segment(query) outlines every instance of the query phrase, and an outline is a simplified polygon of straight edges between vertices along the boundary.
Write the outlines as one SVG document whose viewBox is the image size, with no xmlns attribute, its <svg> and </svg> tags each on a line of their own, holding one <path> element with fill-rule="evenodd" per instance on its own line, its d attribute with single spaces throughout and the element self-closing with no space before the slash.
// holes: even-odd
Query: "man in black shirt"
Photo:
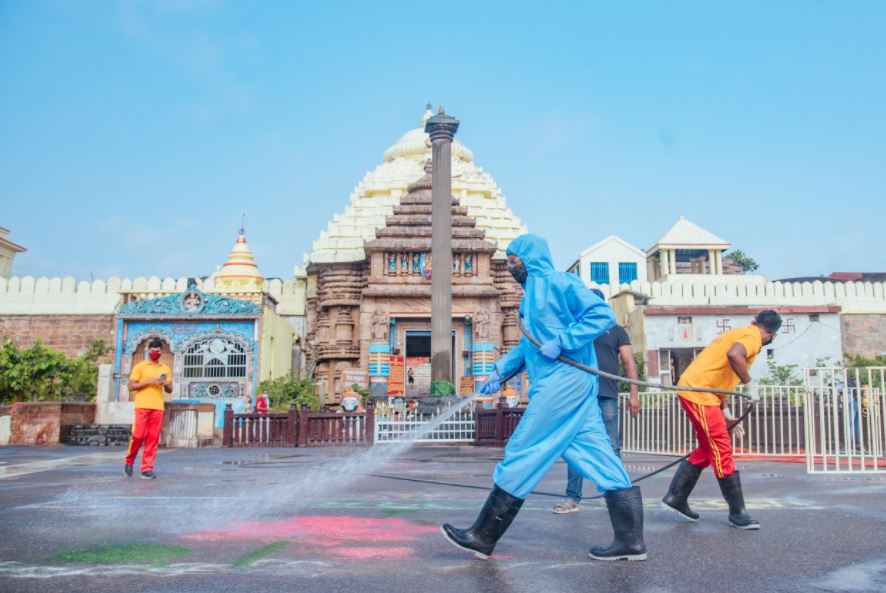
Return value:
<svg viewBox="0 0 886 593">
<path fill-rule="evenodd" d="M 624 327 L 618 324 L 595 340 L 594 344 L 599 370 L 613 374 L 619 374 L 619 358 L 620 358 L 628 378 L 637 379 L 638 375 L 630 339 Z M 600 377 L 599 382 L 598 403 L 600 407 L 604 424 L 614 452 L 620 457 L 620 446 L 618 402 L 618 386 L 616 380 Z M 558 514 L 577 513 L 582 496 L 583 477 L 569 466 L 565 502 L 555 506 L 553 512 Z M 637 385 L 630 385 L 630 392 L 628 404 L 631 415 L 636 416 L 641 409 Z M 605 297 L 600 289 L 590 289 L 605 301 Z"/>
</svg>

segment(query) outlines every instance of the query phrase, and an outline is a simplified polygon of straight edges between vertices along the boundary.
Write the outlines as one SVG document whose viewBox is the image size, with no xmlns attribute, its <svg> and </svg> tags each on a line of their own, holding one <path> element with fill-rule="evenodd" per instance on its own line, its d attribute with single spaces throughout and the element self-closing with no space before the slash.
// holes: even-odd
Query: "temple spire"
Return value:
<svg viewBox="0 0 886 593">
<path fill-rule="evenodd" d="M 215 288 L 224 290 L 251 291 L 260 290 L 264 283 L 264 278 L 258 268 L 245 236 L 245 211 L 241 219 L 241 226 L 238 237 L 228 256 L 227 260 L 215 276 Z"/>
</svg>

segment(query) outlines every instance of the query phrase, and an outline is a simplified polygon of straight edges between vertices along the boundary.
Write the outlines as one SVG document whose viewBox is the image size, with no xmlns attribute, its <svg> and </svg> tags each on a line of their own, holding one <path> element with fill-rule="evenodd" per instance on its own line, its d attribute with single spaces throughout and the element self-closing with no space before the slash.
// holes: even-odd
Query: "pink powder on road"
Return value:
<svg viewBox="0 0 886 593">
<path fill-rule="evenodd" d="M 414 549 L 407 547 L 385 547 L 381 548 L 363 547 L 338 547 L 330 550 L 331 554 L 344 558 L 360 560 L 379 558 L 390 559 L 406 559 L 413 555 Z"/>
<path fill-rule="evenodd" d="M 414 541 L 422 534 L 435 533 L 439 532 L 439 527 L 414 524 L 399 518 L 378 518 L 356 517 L 344 515 L 333 515 L 329 516 L 298 516 L 279 521 L 263 523 L 251 521 L 233 523 L 228 529 L 204 531 L 184 536 L 186 539 L 204 541 L 242 539 L 296 539 L 321 545 L 333 545 L 346 541 L 387 542 L 403 542 Z"/>
</svg>

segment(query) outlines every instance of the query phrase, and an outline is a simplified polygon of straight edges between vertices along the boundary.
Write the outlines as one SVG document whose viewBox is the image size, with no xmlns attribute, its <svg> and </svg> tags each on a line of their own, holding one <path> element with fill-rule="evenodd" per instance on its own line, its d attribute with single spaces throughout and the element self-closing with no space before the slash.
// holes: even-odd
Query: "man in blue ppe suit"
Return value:
<svg viewBox="0 0 886 593">
<path fill-rule="evenodd" d="M 511 376 L 525 366 L 530 379 L 529 404 L 505 449 L 503 460 L 496 466 L 493 476 L 494 486 L 472 527 L 463 530 L 444 523 L 441 531 L 451 543 L 484 559 L 488 557 L 519 511 L 524 500 L 556 461 L 562 457 L 585 478 L 593 481 L 604 495 L 615 535 L 613 543 L 607 547 L 594 547 L 588 552 L 591 558 L 602 560 L 645 560 L 646 552 L 643 536 L 643 513 L 640 489 L 632 484 L 620 460 L 612 450 L 597 401 L 597 376 L 557 361 L 561 352 L 588 366 L 597 367 L 593 344 L 596 338 L 615 325 L 612 309 L 601 299 L 589 291 L 576 275 L 558 272 L 554 269 L 547 242 L 536 235 L 526 234 L 515 239 L 507 249 L 509 271 L 524 288 L 519 314 L 532 335 L 543 343 L 538 350 L 523 336 L 519 344 L 497 363 L 489 381 L 479 390 L 486 395 L 499 391 L 502 377 Z"/>
</svg>

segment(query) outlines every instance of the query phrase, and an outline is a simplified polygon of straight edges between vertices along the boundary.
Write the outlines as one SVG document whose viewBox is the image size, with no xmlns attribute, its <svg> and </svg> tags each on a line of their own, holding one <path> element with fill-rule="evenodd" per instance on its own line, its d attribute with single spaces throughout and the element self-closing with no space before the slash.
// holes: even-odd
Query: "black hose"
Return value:
<svg viewBox="0 0 886 593">
<path fill-rule="evenodd" d="M 585 365 L 566 356 L 561 354 L 558 358 L 559 361 L 574 367 L 599 376 L 630 384 L 655 388 L 667 391 L 675 391 L 677 390 L 691 392 L 714 393 L 729 395 L 753 400 L 752 396 L 748 394 L 736 391 L 709 388 L 705 387 L 675 386 L 667 386 L 659 383 L 655 383 L 627 378 L 605 372 L 599 369 Z M 517 318 L 518 327 L 526 338 L 537 348 L 541 348 L 542 344 L 533 336 L 529 332 L 523 323 L 522 317 L 518 315 Z"/>
<path fill-rule="evenodd" d="M 717 393 L 747 398 L 752 400 L 741 415 L 727 427 L 730 431 L 736 426 L 743 422 L 753 408 L 754 400 L 747 394 L 735 391 L 706 388 L 700 388 L 684 386 L 672 386 L 631 379 L 608 373 L 596 368 L 590 367 L 561 354 L 558 358 L 559 361 L 584 371 L 603 377 L 631 384 L 656 388 L 668 391 L 674 391 L 678 389 L 684 391 L 710 393 Z M 406 478 L 383 475 L 375 475 L 373 476 L 400 480 L 451 486 L 472 489 L 489 489 L 484 487 L 444 482 Z M 636 483 L 658 474 L 688 459 L 691 453 L 681 457 L 666 465 L 632 480 L 632 483 Z M 541 344 L 535 337 L 531 335 L 523 323 L 522 317 L 518 315 L 517 320 L 519 328 L 523 334 L 535 347 L 540 348 Z M 537 491 L 532 491 L 531 494 L 561 498 L 564 495 Z M 517 369 L 500 380 L 503 382 L 517 375 L 521 369 Z M 584 497 L 587 500 L 603 498 L 603 493 L 592 497 Z"/>
</svg>

